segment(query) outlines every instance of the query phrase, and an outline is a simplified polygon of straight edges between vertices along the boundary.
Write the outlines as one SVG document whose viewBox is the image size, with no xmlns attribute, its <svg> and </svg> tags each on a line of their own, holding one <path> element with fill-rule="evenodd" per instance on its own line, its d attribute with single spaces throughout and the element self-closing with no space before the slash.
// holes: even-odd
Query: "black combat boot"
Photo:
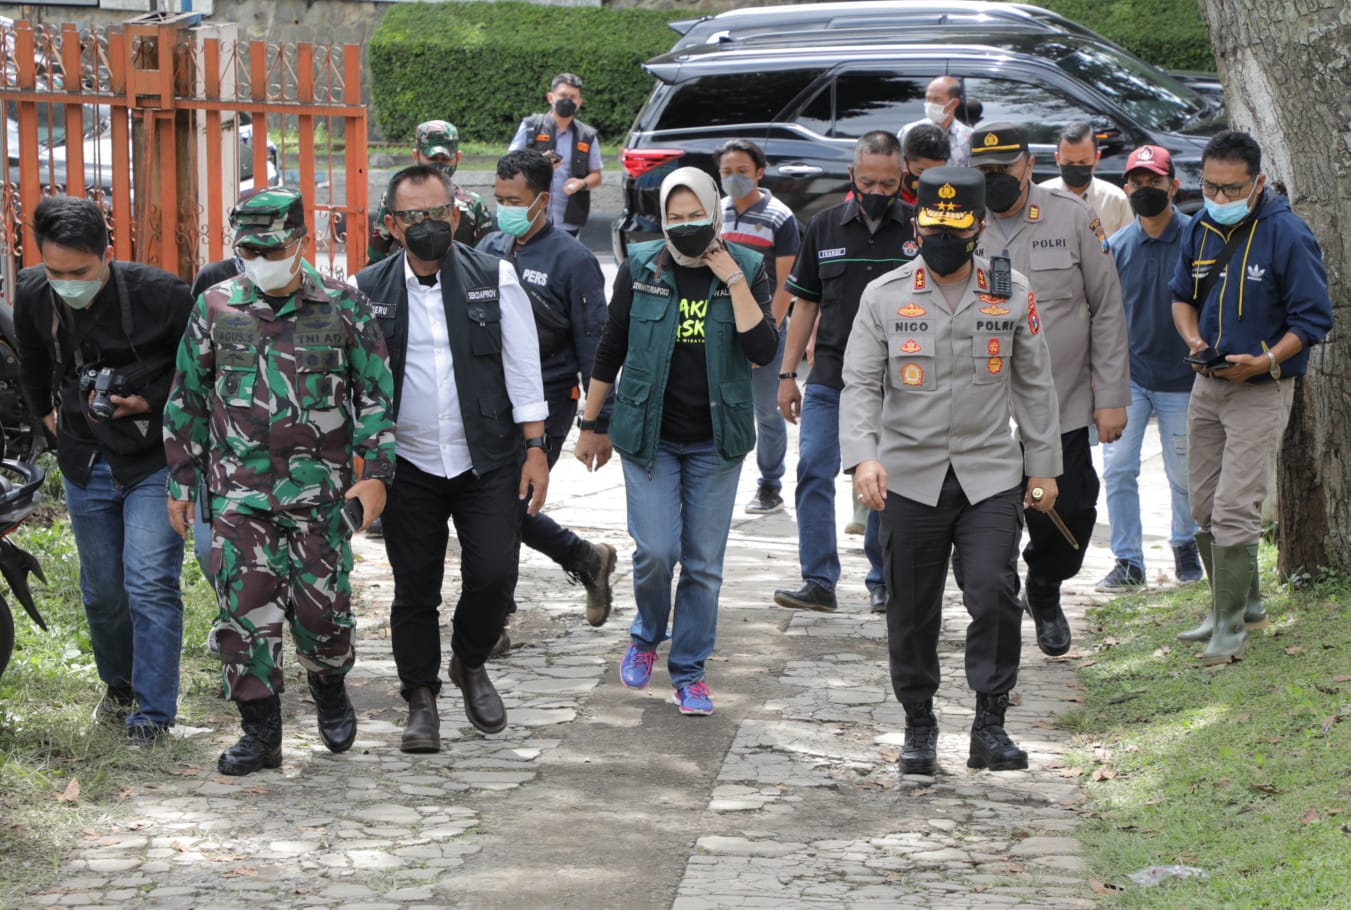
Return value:
<svg viewBox="0 0 1351 910">
<path fill-rule="evenodd" d="M 937 770 L 937 746 L 939 730 L 933 710 L 933 700 L 929 699 L 923 702 L 903 703 L 906 716 L 905 740 L 900 759 L 900 768 L 903 774 L 914 774 L 933 775 Z"/>
<path fill-rule="evenodd" d="M 1025 610 L 1033 618 L 1038 646 L 1047 656 L 1056 657 L 1066 654 L 1071 647 L 1071 630 L 1060 603 L 1060 582 L 1043 583 L 1029 575 L 1027 579 L 1025 591 Z"/>
<path fill-rule="evenodd" d="M 1008 693 L 993 694 L 977 693 L 976 714 L 971 732 L 968 768 L 987 768 L 992 771 L 1019 770 L 1028 768 L 1028 755 L 1013 742 L 1004 729 L 1005 713 L 1009 703 Z"/>
<path fill-rule="evenodd" d="M 594 628 L 604 625 L 610 614 L 612 606 L 612 593 L 610 577 L 614 572 L 617 564 L 617 553 L 613 546 L 606 544 L 596 544 L 579 540 L 580 550 L 570 565 L 564 567 L 571 580 L 582 584 L 587 592 L 586 619 Z"/>
<path fill-rule="evenodd" d="M 307 677 L 310 692 L 315 702 L 318 716 L 318 727 L 321 738 L 331 753 L 341 753 L 350 748 L 356 736 L 357 726 L 354 709 L 347 695 L 343 676 L 324 677 L 309 671 Z"/>
<path fill-rule="evenodd" d="M 244 734 L 237 743 L 221 754 L 218 760 L 218 770 L 223 774 L 234 776 L 246 775 L 264 768 L 274 769 L 280 767 L 282 759 L 281 743 L 282 733 L 282 723 L 279 697 L 275 694 L 261 700 L 237 703 L 241 718 L 241 724 Z"/>
</svg>

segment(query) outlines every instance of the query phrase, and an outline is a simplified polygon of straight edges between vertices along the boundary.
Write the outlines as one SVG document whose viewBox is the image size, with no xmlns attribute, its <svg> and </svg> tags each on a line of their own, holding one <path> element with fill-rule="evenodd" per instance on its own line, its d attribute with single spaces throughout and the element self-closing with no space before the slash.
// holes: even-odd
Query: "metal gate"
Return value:
<svg viewBox="0 0 1351 910">
<path fill-rule="evenodd" d="M 116 258 L 151 263 L 189 280 L 202 265 L 231 255 L 227 215 L 242 189 L 265 183 L 289 185 L 303 192 L 307 205 L 306 258 L 340 279 L 365 265 L 367 200 L 367 112 L 360 99 L 360 47 L 236 41 L 234 24 L 199 26 L 200 16 L 151 14 L 105 30 L 83 29 L 71 24 L 50 27 L 0 21 L 0 96 L 6 121 L 0 177 L 0 264 L 7 303 L 15 268 L 40 262 L 29 216 L 43 194 L 83 192 L 106 210 Z"/>
</svg>

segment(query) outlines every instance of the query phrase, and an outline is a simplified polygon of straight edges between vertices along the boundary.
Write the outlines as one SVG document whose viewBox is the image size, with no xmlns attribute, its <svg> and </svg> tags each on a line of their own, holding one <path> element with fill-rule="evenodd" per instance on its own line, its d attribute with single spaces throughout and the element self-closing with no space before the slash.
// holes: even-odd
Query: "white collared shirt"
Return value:
<svg viewBox="0 0 1351 910">
<path fill-rule="evenodd" d="M 459 394 L 456 384 L 440 281 L 428 288 L 420 283 L 404 256 L 404 267 L 408 309 L 407 346 L 396 435 L 397 454 L 424 472 L 452 479 L 473 467 L 464 427 Z M 543 391 L 536 327 L 530 304 L 510 263 L 500 262 L 498 281 L 503 345 L 502 360 L 508 394 L 513 406 L 513 419 L 519 424 L 546 419 L 548 410 Z"/>
</svg>

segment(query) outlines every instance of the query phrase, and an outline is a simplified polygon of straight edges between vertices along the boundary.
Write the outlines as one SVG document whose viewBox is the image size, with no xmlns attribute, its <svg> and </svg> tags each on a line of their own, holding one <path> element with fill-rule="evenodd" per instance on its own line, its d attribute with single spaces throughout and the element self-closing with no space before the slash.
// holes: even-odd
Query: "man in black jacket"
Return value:
<svg viewBox="0 0 1351 910">
<path fill-rule="evenodd" d="M 99 714 L 125 716 L 131 744 L 153 744 L 175 724 L 183 611 L 179 587 L 184 543 L 168 520 L 162 415 L 174 369 L 174 358 L 193 303 L 186 283 L 165 271 L 133 262 L 114 261 L 102 210 L 89 200 L 59 196 L 44 198 L 32 215 L 42 265 L 21 270 L 16 283 L 15 320 L 22 390 L 27 404 L 58 440 L 57 454 L 80 562 L 81 587 L 98 673 L 107 687 Z"/>
<path fill-rule="evenodd" d="M 455 610 L 449 676 L 462 691 L 467 719 L 483 733 L 499 733 L 508 723 L 504 706 L 483 665 L 502 633 L 511 603 L 519 550 L 518 499 L 530 498 L 529 513 L 538 513 L 548 485 L 546 415 L 537 338 L 529 303 L 510 264 L 451 241 L 459 219 L 450 178 L 436 168 L 416 164 L 396 173 L 389 182 L 387 225 L 404 249 L 356 274 L 357 285 L 369 298 L 386 336 L 394 382 L 397 466 L 384 515 L 385 543 L 396 585 L 390 616 L 392 650 L 410 715 L 400 746 L 406 752 L 439 752 L 439 717 L 434 699 L 440 688 L 441 649 L 438 616 L 448 541 L 447 519 L 453 519 L 461 549 L 461 594 Z"/>
</svg>

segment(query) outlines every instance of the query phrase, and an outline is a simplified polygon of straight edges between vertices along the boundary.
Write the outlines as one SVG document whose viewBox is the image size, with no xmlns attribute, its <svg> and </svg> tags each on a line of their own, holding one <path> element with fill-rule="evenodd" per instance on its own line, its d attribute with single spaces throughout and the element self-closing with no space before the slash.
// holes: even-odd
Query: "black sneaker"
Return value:
<svg viewBox="0 0 1351 910">
<path fill-rule="evenodd" d="M 1200 561 L 1198 546 L 1194 540 L 1185 544 L 1173 547 L 1175 562 L 1175 575 L 1179 582 L 1186 583 L 1202 581 L 1206 577 Z"/>
<path fill-rule="evenodd" d="M 838 607 L 834 591 L 826 589 L 814 582 L 807 581 L 797 590 L 780 589 L 775 591 L 774 598 L 776 604 L 793 609 L 806 609 L 821 612 L 835 612 Z"/>
<path fill-rule="evenodd" d="M 745 513 L 757 515 L 775 513 L 784 510 L 784 501 L 778 488 L 774 488 L 761 483 L 754 498 L 745 507 Z"/>
<path fill-rule="evenodd" d="M 1109 593 L 1127 593 L 1144 589 L 1146 585 L 1143 567 L 1134 564 L 1126 560 L 1117 559 L 1116 564 L 1112 571 L 1095 585 L 1095 591 Z"/>
<path fill-rule="evenodd" d="M 169 728 L 152 724 L 132 726 L 128 731 L 128 745 L 132 748 L 144 748 L 153 746 L 169 737 Z"/>
</svg>

